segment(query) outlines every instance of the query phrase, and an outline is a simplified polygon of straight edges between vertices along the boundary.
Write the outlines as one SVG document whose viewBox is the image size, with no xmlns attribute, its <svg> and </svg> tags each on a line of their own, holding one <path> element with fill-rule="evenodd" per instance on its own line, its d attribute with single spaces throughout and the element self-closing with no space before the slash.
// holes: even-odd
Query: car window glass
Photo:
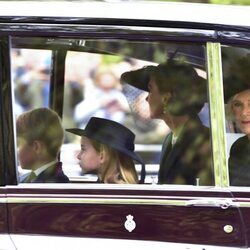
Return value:
<svg viewBox="0 0 250 250">
<path fill-rule="evenodd" d="M 50 108 L 50 102 L 60 110 L 55 116 L 60 115 L 64 133 L 63 143 L 60 149 L 60 156 L 59 177 L 49 179 L 50 182 L 93 183 L 100 180 L 99 172 L 86 170 L 86 166 L 80 162 L 79 153 L 83 150 L 80 145 L 81 136 L 66 132 L 67 129 L 75 128 L 84 129 L 92 117 L 102 118 L 116 122 L 128 128 L 135 134 L 134 149 L 128 149 L 126 145 L 121 149 L 131 156 L 137 155 L 134 161 L 139 183 L 156 184 L 214 185 L 212 162 L 209 109 L 207 90 L 207 77 L 205 63 L 205 45 L 189 44 L 179 44 L 163 42 L 140 42 L 110 39 L 85 40 L 61 39 L 47 41 L 47 50 L 27 49 L 13 48 L 11 56 L 12 72 L 15 94 L 15 113 L 16 117 L 38 108 L 45 112 L 44 108 Z M 29 152 L 28 162 L 35 161 L 36 157 L 37 144 L 18 137 L 17 141 L 18 155 L 22 147 L 21 152 Z M 56 53 L 52 55 L 52 51 L 60 48 L 60 52 L 66 55 L 65 62 L 60 58 L 61 65 L 57 65 L 56 70 L 52 71 L 52 57 L 57 62 Z M 52 141 L 61 140 L 60 125 L 58 129 L 54 129 Z M 36 177 L 48 167 L 46 163 L 35 173 Z M 59 149 L 59 141 L 57 146 L 46 149 L 51 153 Z M 18 166 L 20 176 L 29 171 Z M 43 39 L 34 39 L 34 42 L 39 43 L 39 47 L 43 46 Z M 50 79 L 63 79 L 65 80 L 50 83 Z M 144 170 L 142 162 L 145 163 L 146 174 L 144 179 Z M 53 85 L 64 84 L 64 88 Z M 55 159 L 48 162 L 54 164 Z M 143 71 L 146 70 L 146 79 Z M 64 100 L 59 101 L 62 95 Z M 34 132 L 35 128 L 28 131 Z M 54 92 L 50 93 L 51 88 Z"/>
<path fill-rule="evenodd" d="M 11 60 L 12 78 L 14 89 L 14 114 L 16 118 L 23 113 L 31 110 L 36 108 L 45 107 L 49 107 L 50 89 L 50 81 L 51 61 L 51 57 L 52 53 L 48 50 L 30 49 L 13 48 L 11 51 Z M 22 167 L 18 166 L 18 171 L 20 175 L 24 174 L 30 171 L 20 168 Z M 21 141 L 17 138 L 17 142 Z"/>
<path fill-rule="evenodd" d="M 224 94 L 226 121 L 227 158 L 228 160 L 230 185 L 235 186 L 249 186 L 250 174 L 247 170 L 250 163 L 250 152 L 249 141 L 250 127 L 249 123 L 250 119 L 250 76 L 249 72 L 250 62 L 250 48 L 244 48 L 234 47 L 228 46 L 224 46 L 222 49 L 223 77 L 224 85 Z"/>
<path fill-rule="evenodd" d="M 200 95 L 205 96 L 205 100 L 202 105 L 198 107 L 199 111 L 194 114 L 195 122 L 190 122 L 190 132 L 187 137 L 187 142 L 179 141 L 181 145 L 173 154 L 173 158 L 170 159 L 171 165 L 175 162 L 177 166 L 176 170 L 170 169 L 170 179 L 165 183 L 170 184 L 213 185 L 212 168 L 212 158 L 207 156 L 211 150 L 211 146 L 209 132 L 210 128 L 209 113 L 209 105 L 207 100 L 205 58 L 204 46 L 192 44 L 180 44 L 158 42 L 147 43 L 112 40 L 87 40 L 84 45 L 92 52 L 67 51 L 65 69 L 65 84 L 63 118 L 64 128 L 78 127 L 84 129 L 90 118 L 94 116 L 114 120 L 126 126 L 135 133 L 135 150 L 144 159 L 146 166 L 146 183 L 158 183 L 158 177 L 159 165 L 162 159 L 162 146 L 166 137 L 171 131 L 170 127 L 161 119 L 152 119 L 147 98 L 148 92 L 120 80 L 124 73 L 137 70 L 149 66 L 156 66 L 171 60 L 190 64 L 205 86 Z M 66 137 L 61 153 L 64 169 L 72 182 L 89 182 L 96 181 L 96 176 L 92 173 L 87 172 L 79 167 L 79 160 L 77 156 L 80 150 L 80 137 L 66 132 Z M 200 88 L 196 86 L 183 87 L 179 102 L 188 110 L 192 108 L 188 100 L 194 98 L 200 99 L 195 95 L 189 96 L 190 89 Z M 175 154 L 180 154 L 183 150 L 185 156 L 179 162 Z M 209 170 L 201 170 L 204 158 Z M 138 163 L 136 167 L 140 176 L 141 167 Z M 204 134 L 208 134 L 208 139 L 204 144 Z M 172 76 L 178 77 L 178 70 Z M 192 84 L 189 78 L 187 85 Z M 185 80 L 179 78 L 178 80 L 185 82 Z M 196 120 L 201 121 L 199 125 Z"/>
<path fill-rule="evenodd" d="M 25 111 L 35 108 L 44 106 L 47 107 L 49 106 L 50 77 L 51 63 L 51 51 L 44 50 L 30 49 L 11 49 L 11 57 L 12 77 L 14 85 L 15 109 L 15 116 Z"/>
</svg>

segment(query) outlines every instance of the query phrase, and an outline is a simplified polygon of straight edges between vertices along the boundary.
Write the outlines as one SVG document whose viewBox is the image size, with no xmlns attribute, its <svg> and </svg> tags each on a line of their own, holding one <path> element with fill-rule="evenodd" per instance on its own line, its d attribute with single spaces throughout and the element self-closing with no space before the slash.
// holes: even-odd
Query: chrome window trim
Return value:
<svg viewBox="0 0 250 250">
<path fill-rule="evenodd" d="M 213 150 L 213 161 L 215 182 L 215 186 L 220 187 L 229 187 L 229 179 L 228 166 L 226 156 L 226 144 L 225 115 L 224 102 L 222 73 L 221 56 L 221 48 L 219 43 L 210 43 L 208 42 L 206 47 L 207 49 L 207 65 L 209 96 L 210 105 L 211 133 L 212 142 Z"/>
<path fill-rule="evenodd" d="M 166 190 L 166 185 L 142 185 L 92 184 L 88 184 L 79 186 L 79 184 L 21 184 L 16 187 L 12 186 L 8 186 L 8 195 L 0 197 L 0 204 L 54 204 L 69 204 L 82 205 L 86 204 L 113 205 L 162 206 L 190 207 L 194 206 L 199 207 L 218 207 L 223 209 L 228 208 L 246 208 L 250 207 L 250 198 L 239 195 L 232 199 L 229 192 L 236 191 L 240 191 L 242 194 L 242 189 L 236 188 L 231 189 L 214 187 L 205 187 L 173 185 L 167 185 L 168 189 Z M 97 194 L 92 194 L 87 191 L 98 190 L 99 189 L 103 191 L 108 190 L 111 192 L 104 192 Z M 112 190 L 115 191 L 125 191 L 124 195 L 123 192 L 119 194 L 112 194 Z M 135 194 L 125 194 L 129 190 L 136 191 Z M 181 191 L 180 196 L 170 191 Z M 136 192 L 141 190 L 146 192 L 142 194 Z M 169 194 L 162 193 L 162 191 L 170 192 Z M 148 194 L 146 191 L 155 191 Z M 187 191 L 186 195 L 182 192 Z M 247 189 L 243 190 L 248 193 Z M 32 189 L 32 192 L 27 191 Z"/>
<path fill-rule="evenodd" d="M 144 205 L 153 206 L 164 206 L 199 207 L 217 207 L 222 209 L 244 207 L 250 207 L 250 199 L 235 199 L 216 197 L 210 197 L 202 196 L 198 197 L 184 196 L 165 196 L 161 197 L 153 196 L 149 196 L 145 195 L 144 197 L 116 195 L 115 196 L 109 195 L 93 195 L 91 198 L 91 195 L 84 195 L 76 197 L 68 195 L 68 197 L 64 197 L 64 195 L 55 195 L 55 197 L 52 195 L 38 195 L 40 197 L 36 197 L 36 195 L 23 195 L 23 197 L 17 194 L 13 194 L 12 197 L 8 197 L 6 201 L 7 204 L 73 204 L 84 205 L 88 204 L 113 205 L 127 205 L 146 206 Z"/>
<path fill-rule="evenodd" d="M 0 203 L 21 203 L 34 204 L 38 203 L 57 204 L 122 204 L 145 205 L 164 205 L 185 206 L 189 206 L 188 202 L 191 200 L 201 200 L 212 201 L 206 204 L 215 206 L 214 202 L 224 200 L 229 198 L 224 198 L 223 194 L 228 191 L 220 188 L 213 187 L 209 187 L 177 185 L 144 185 L 102 184 L 87 184 L 83 185 L 75 184 L 20 184 L 16 187 L 12 186 L 7 186 L 8 192 L 7 198 L 0 199 Z M 187 192 L 187 195 L 183 194 L 179 196 L 171 193 L 168 195 L 163 195 L 162 191 L 186 191 L 196 192 L 200 196 L 191 196 L 189 192 Z M 117 191 L 146 191 L 142 194 L 120 194 L 112 193 L 112 190 Z M 205 196 L 206 191 L 217 193 L 221 193 L 221 196 L 214 198 Z M 111 192 L 104 192 L 100 194 L 89 194 L 88 190 L 98 190 L 98 189 L 103 191 L 108 190 Z M 155 191 L 155 193 L 148 194 L 147 191 Z M 63 190 L 71 191 L 66 193 L 62 192 Z M 200 192 L 204 192 L 204 196 L 198 193 Z M 32 192 L 25 192 L 32 189 Z M 49 193 L 45 192 L 50 189 Z M 73 193 L 75 189 L 77 192 Z M 78 191 L 82 190 L 82 192 Z"/>
<path fill-rule="evenodd" d="M 104 196 L 103 198 L 53 198 L 43 197 L 45 198 L 38 197 L 40 198 L 32 197 L 34 198 L 27 197 L 19 198 L 15 197 L 11 198 L 7 198 L 7 203 L 10 204 L 10 203 L 17 204 L 36 204 L 40 203 L 47 204 L 101 204 L 110 205 L 114 204 L 125 205 L 165 205 L 184 206 L 186 205 L 186 201 L 179 200 L 169 199 L 162 200 L 146 199 L 148 198 L 142 199 L 138 199 L 128 198 L 124 199 L 120 198 L 108 198 Z"/>
</svg>

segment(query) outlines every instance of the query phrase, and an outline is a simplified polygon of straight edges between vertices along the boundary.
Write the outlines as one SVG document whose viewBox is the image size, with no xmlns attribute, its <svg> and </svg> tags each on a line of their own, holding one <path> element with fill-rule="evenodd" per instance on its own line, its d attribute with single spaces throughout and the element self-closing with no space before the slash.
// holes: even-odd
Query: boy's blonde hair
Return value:
<svg viewBox="0 0 250 250">
<path fill-rule="evenodd" d="M 16 123 L 17 137 L 20 137 L 26 140 L 29 145 L 35 140 L 42 141 L 45 145 L 47 149 L 48 154 L 53 157 L 57 157 L 59 153 L 64 137 L 64 131 L 61 122 L 60 118 L 56 112 L 50 109 L 46 108 L 38 108 L 23 113 L 17 118 Z"/>
<path fill-rule="evenodd" d="M 114 149 L 107 145 L 101 143 L 95 140 L 91 139 L 93 146 L 98 153 L 103 153 L 104 160 L 104 164 L 101 166 L 100 175 L 101 181 L 105 183 L 128 184 L 134 184 L 138 183 L 138 177 L 136 171 L 134 162 L 132 158 Z"/>
</svg>

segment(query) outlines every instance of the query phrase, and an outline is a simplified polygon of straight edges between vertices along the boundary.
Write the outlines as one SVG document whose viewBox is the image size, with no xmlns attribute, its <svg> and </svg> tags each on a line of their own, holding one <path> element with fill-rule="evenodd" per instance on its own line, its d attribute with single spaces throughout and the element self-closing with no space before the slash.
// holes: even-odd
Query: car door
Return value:
<svg viewBox="0 0 250 250">
<path fill-rule="evenodd" d="M 14 244 L 9 234 L 8 227 L 8 223 L 7 204 L 7 200 L 6 189 L 5 189 L 1 187 L 0 190 L 0 213 L 1 211 L 0 220 L 0 235 L 1 245 L 1 249 L 16 249 Z"/>
<path fill-rule="evenodd" d="M 246 245 L 244 229 L 237 204 L 229 193 L 215 188 L 208 190 L 190 187 L 182 188 L 152 188 L 146 187 L 142 190 L 135 188 L 98 186 L 77 187 L 72 184 L 68 187 L 36 185 L 31 184 L 29 188 L 20 184 L 19 187 L 8 187 L 8 210 L 10 215 L 9 220 L 9 229 L 13 239 L 20 249 L 25 249 L 34 240 L 38 246 L 52 248 L 45 239 L 49 234 L 55 245 L 63 247 L 60 242 L 61 237 L 66 238 L 65 245 L 73 244 L 75 237 L 84 245 L 85 239 L 97 239 L 105 241 L 104 239 L 119 239 L 121 244 L 126 244 L 126 240 L 134 240 L 135 247 L 138 242 L 145 241 L 146 245 L 153 246 L 157 242 L 164 247 L 169 243 L 197 244 L 204 247 L 209 245 L 237 247 Z"/>
<path fill-rule="evenodd" d="M 192 246 L 198 249 L 217 246 L 228 247 L 247 247 L 245 227 L 238 202 L 227 188 L 226 182 L 227 172 L 222 167 L 225 160 L 225 145 L 220 143 L 221 136 L 225 132 L 224 124 L 221 120 L 222 104 L 222 83 L 220 77 L 221 71 L 220 60 L 220 45 L 216 42 L 215 30 L 188 30 L 162 28 L 164 29 L 141 27 L 123 27 L 122 33 L 119 25 L 92 26 L 78 25 L 71 27 L 70 34 L 65 35 L 68 40 L 68 44 L 57 43 L 63 51 L 68 51 L 74 48 L 88 56 L 96 54 L 102 55 L 106 64 L 110 64 L 111 59 L 107 57 L 117 55 L 113 62 L 123 62 L 127 70 L 127 62 L 133 59 L 139 59 L 138 66 L 144 66 L 152 63 L 157 64 L 175 54 L 178 49 L 185 48 L 179 54 L 179 59 L 183 57 L 189 61 L 207 79 L 209 98 L 209 111 L 205 111 L 206 118 L 203 123 L 208 122 L 211 132 L 211 143 L 213 151 L 214 186 L 198 186 L 184 185 L 156 185 L 158 156 L 146 154 L 150 159 L 150 164 L 146 165 L 146 172 L 150 172 L 152 167 L 152 174 L 143 185 L 121 185 L 84 183 L 86 175 L 77 171 L 72 174 L 73 165 L 77 165 L 74 158 L 76 147 L 66 142 L 67 155 L 60 155 L 64 159 L 65 170 L 74 177 L 78 177 L 80 183 L 58 184 L 21 184 L 15 185 L 14 181 L 7 181 L 5 190 L 6 194 L 8 218 L 8 231 L 18 249 L 67 249 L 72 246 L 76 249 L 81 249 L 83 245 L 90 243 L 95 250 L 99 247 L 110 248 L 110 245 L 124 249 L 131 245 L 140 248 L 153 248 L 162 249 L 171 246 L 187 249 Z M 63 79 L 64 65 L 61 65 L 61 70 L 52 68 L 49 106 L 61 113 L 63 120 L 65 113 L 61 101 L 63 91 L 62 82 L 55 79 Z M 49 38 L 46 42 L 47 50 L 48 44 L 60 39 L 60 35 L 54 27 L 67 28 L 55 22 L 52 33 L 48 27 L 37 24 Z M 15 119 L 9 118 L 10 136 L 10 144 L 13 151 L 12 156 L 15 155 Z M 6 95 L 7 102 L 1 103 L 5 109 L 9 109 L 10 100 L 17 101 L 17 96 L 12 98 L 13 94 L 11 88 L 7 88 Z M 38 37 L 37 28 L 28 25 L 22 26 L 24 32 L 34 32 L 29 41 L 34 37 Z M 15 177 L 15 171 L 19 164 L 7 159 L 6 163 L 11 169 L 10 177 Z M 54 57 L 52 61 L 52 67 L 56 66 L 57 53 L 51 53 Z M 60 62 L 64 61 L 66 53 L 62 53 Z M 146 152 L 149 147 L 143 147 Z M 23 46 L 18 44 L 19 50 Z M 140 165 L 137 170 L 140 174 Z M 192 47 L 192 53 L 188 53 Z M 122 67 L 118 69 L 124 71 Z"/>
<path fill-rule="evenodd" d="M 235 143 L 246 135 L 235 122 L 237 121 L 233 118 L 232 107 L 230 103 L 233 96 L 245 90 L 250 87 L 248 80 L 248 71 L 243 69 L 246 67 L 243 65 L 248 65 L 250 61 L 249 56 L 250 50 L 249 43 L 243 44 L 236 43 L 229 46 L 222 46 L 222 64 L 224 71 L 223 79 L 224 83 L 225 110 L 226 130 L 226 139 L 227 149 L 226 153 L 229 172 L 229 189 L 235 200 L 238 204 L 246 232 L 246 236 L 249 246 L 249 236 L 248 232 L 249 226 L 248 220 L 249 206 L 249 194 L 248 173 L 249 175 L 248 166 L 248 160 L 249 154 L 243 155 L 237 164 L 231 164 L 230 158 L 233 157 L 233 147 L 235 151 Z M 242 115 L 243 119 L 247 120 L 249 115 L 248 115 L 247 111 Z M 229 62 L 234 56 L 235 58 L 234 62 Z M 241 148 L 240 152 L 244 152 L 244 148 Z M 242 59 L 244 63 L 239 63 Z M 236 66 L 235 70 L 231 70 Z M 240 76 L 240 80 L 236 76 Z M 234 170 L 235 167 L 237 171 Z"/>
</svg>

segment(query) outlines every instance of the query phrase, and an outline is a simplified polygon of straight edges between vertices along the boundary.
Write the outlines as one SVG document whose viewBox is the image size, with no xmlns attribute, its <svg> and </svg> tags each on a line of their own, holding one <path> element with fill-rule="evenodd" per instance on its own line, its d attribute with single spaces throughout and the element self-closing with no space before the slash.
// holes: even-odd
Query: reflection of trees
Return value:
<svg viewBox="0 0 250 250">
<path fill-rule="evenodd" d="M 195 45 L 187 44 L 181 44 L 161 42 L 153 42 L 147 43 L 143 42 L 119 41 L 119 43 L 115 40 L 109 40 L 107 41 L 86 41 L 86 47 L 94 48 L 99 51 L 104 53 L 108 53 L 113 54 L 111 53 L 122 55 L 125 57 L 129 57 L 137 59 L 159 63 L 163 63 L 166 62 L 166 59 L 175 55 L 175 58 L 181 58 L 185 57 L 187 61 L 200 67 L 204 67 L 204 57 L 205 59 L 203 47 Z"/>
</svg>

